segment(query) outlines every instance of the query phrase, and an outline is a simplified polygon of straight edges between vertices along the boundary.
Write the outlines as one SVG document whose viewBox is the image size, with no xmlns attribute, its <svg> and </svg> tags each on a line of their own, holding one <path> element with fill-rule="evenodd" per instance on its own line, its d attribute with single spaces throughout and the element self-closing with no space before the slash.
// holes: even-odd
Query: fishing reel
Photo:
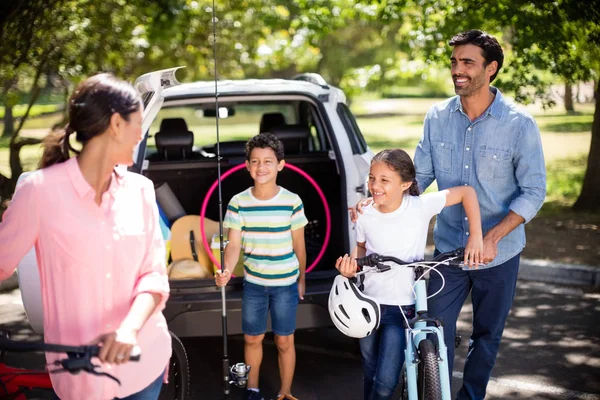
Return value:
<svg viewBox="0 0 600 400">
<path fill-rule="evenodd" d="M 240 388 L 246 387 L 249 372 L 251 367 L 243 362 L 232 365 L 229 372 L 230 374 L 230 379 L 231 379 L 229 383 L 234 385 Z"/>
</svg>

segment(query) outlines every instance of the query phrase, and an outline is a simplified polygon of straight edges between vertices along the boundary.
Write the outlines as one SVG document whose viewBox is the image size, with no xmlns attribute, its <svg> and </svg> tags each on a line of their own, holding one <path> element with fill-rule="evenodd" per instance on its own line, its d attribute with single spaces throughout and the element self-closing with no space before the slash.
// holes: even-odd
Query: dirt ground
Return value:
<svg viewBox="0 0 600 400">
<path fill-rule="evenodd" d="M 546 259 L 559 262 L 600 266 L 600 214 L 581 214 L 566 212 L 559 215 L 546 216 L 542 215 L 535 218 L 526 226 L 527 244 L 522 254 L 525 258 L 540 259 Z"/>
<path fill-rule="evenodd" d="M 530 259 L 539 259 L 571 264 L 588 265 L 600 267 L 600 214 L 582 214 L 567 211 L 550 215 L 542 213 L 534 218 L 531 222 L 526 225 L 526 246 L 522 253 L 522 257 Z M 433 221 L 432 222 L 428 242 L 428 248 L 433 249 L 432 235 Z"/>
</svg>

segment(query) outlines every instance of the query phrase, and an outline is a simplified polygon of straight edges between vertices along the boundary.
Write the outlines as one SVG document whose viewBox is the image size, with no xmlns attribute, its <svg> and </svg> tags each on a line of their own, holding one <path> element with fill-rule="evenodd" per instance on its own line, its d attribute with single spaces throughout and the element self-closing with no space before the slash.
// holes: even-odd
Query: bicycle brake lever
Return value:
<svg viewBox="0 0 600 400">
<path fill-rule="evenodd" d="M 376 268 L 377 268 L 379 272 L 384 272 L 390 270 L 391 268 L 390 266 L 385 264 L 379 263 L 377 263 Z"/>
<path fill-rule="evenodd" d="M 121 386 L 121 383 L 119 379 L 112 375 L 106 372 L 100 371 L 98 371 L 95 369 L 101 367 L 97 365 L 93 365 L 93 369 L 89 371 L 88 372 L 94 375 L 99 376 L 105 376 L 113 380 L 120 386 Z"/>
</svg>

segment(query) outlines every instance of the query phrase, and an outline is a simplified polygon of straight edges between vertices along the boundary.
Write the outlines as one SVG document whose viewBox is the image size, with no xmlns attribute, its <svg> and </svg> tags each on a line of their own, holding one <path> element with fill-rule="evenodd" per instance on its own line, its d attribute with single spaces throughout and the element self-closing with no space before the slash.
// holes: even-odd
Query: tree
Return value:
<svg viewBox="0 0 600 400">
<path fill-rule="evenodd" d="M 517 101 L 527 103 L 537 99 L 547 107 L 555 104 L 549 96 L 548 86 L 550 82 L 545 82 L 536 71 L 548 71 L 568 83 L 593 80 L 597 82 L 600 76 L 600 5 L 598 1 L 586 2 L 575 0 L 559 0 L 552 2 L 541 0 L 497 0 L 492 2 L 481 0 L 380 1 L 380 15 L 401 15 L 410 21 L 412 28 L 406 37 L 430 59 L 448 61 L 447 40 L 456 33 L 469 29 L 482 29 L 494 34 L 502 40 L 510 56 L 503 71 L 494 83 L 505 90 L 513 92 Z M 592 139 L 587 168 L 581 193 L 573 208 L 579 211 L 600 211 L 600 88 L 596 82 L 596 105 L 592 127 Z"/>
</svg>

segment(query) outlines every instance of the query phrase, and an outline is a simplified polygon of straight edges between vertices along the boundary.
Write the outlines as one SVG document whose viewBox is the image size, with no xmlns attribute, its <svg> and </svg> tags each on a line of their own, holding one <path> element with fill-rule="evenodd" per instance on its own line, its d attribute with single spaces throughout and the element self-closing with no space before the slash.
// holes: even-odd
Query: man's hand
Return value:
<svg viewBox="0 0 600 400">
<path fill-rule="evenodd" d="M 335 268 L 344 276 L 348 278 L 353 278 L 356 274 L 357 268 L 357 264 L 356 259 L 345 254 L 343 257 L 339 257 L 336 261 Z"/>
<path fill-rule="evenodd" d="M 229 281 L 231 278 L 231 272 L 227 269 L 225 269 L 223 273 L 221 270 L 218 270 L 215 276 L 216 285 L 220 287 L 226 286 Z"/>
<path fill-rule="evenodd" d="M 497 255 L 498 251 L 497 247 L 497 243 L 493 240 L 487 235 L 483 239 L 483 249 L 482 260 L 484 263 L 488 263 L 494 260 Z"/>
<path fill-rule="evenodd" d="M 298 282 L 298 292 L 299 298 L 300 300 L 304 300 L 305 290 L 305 277 L 301 276 L 303 277 L 299 277 Z"/>
<path fill-rule="evenodd" d="M 349 208 L 351 222 L 354 223 L 357 221 L 359 214 L 360 214 L 364 213 L 363 212 L 362 208 L 372 203 L 373 201 L 372 197 L 363 200 L 361 200 L 357 203 L 355 207 Z"/>
</svg>

